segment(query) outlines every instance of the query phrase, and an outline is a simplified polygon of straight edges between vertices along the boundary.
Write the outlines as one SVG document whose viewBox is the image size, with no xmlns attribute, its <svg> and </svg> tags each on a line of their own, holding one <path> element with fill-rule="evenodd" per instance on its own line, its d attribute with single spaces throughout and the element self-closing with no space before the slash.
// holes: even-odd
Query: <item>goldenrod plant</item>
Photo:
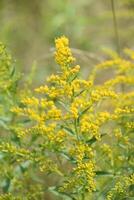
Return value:
<svg viewBox="0 0 134 200">
<path fill-rule="evenodd" d="M 87 80 L 81 79 L 80 68 L 76 61 L 69 46 L 69 41 L 65 36 L 55 39 L 56 50 L 55 53 L 55 61 L 60 67 L 58 72 L 48 77 L 46 82 L 37 88 L 32 92 L 21 92 L 18 96 L 17 100 L 13 101 L 13 95 L 11 98 L 12 103 L 8 111 L 13 119 L 8 122 L 8 129 L 5 134 L 1 136 L 0 143 L 0 200 L 42 200 L 46 199 L 83 200 L 128 200 L 134 198 L 134 156 L 134 138 L 133 134 L 134 130 L 134 59 L 134 50 L 125 49 L 122 57 L 118 55 L 111 57 L 110 59 L 96 65 L 89 75 Z M 6 91 L 8 91 L 8 87 L 13 84 L 10 72 L 6 68 L 1 73 L 9 77 L 6 81 Z M 104 79 L 100 79 L 100 75 L 106 76 Z M 110 74 L 106 77 L 107 70 Z M 8 58 L 4 62 L 8 62 Z"/>
</svg>

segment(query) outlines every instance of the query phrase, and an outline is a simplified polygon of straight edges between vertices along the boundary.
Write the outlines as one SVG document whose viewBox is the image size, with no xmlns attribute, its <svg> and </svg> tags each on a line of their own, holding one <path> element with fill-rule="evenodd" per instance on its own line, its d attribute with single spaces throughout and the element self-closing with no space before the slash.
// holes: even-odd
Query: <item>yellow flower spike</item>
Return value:
<svg viewBox="0 0 134 200">
<path fill-rule="evenodd" d="M 60 77 L 60 76 L 52 74 L 51 76 L 47 78 L 47 81 L 50 82 L 54 82 L 57 83 L 55 82 L 59 83 L 61 78 Z"/>
<path fill-rule="evenodd" d="M 58 64 L 62 67 L 61 68 L 65 70 L 68 66 L 75 61 L 75 59 L 72 55 L 71 49 L 69 47 L 69 41 L 65 36 L 61 36 L 63 37 L 58 38 L 55 40 L 56 50 L 55 55 L 55 59 L 57 63 Z"/>
<path fill-rule="evenodd" d="M 41 108 L 50 108 L 54 106 L 54 102 L 50 100 L 49 101 L 46 99 L 41 98 L 40 100 L 40 104 Z"/>
<path fill-rule="evenodd" d="M 105 86 L 110 86 L 111 87 L 117 85 L 115 84 L 123 83 L 130 84 L 134 84 L 134 77 L 132 76 L 133 77 L 129 76 L 131 77 L 121 76 L 122 75 L 118 76 L 115 78 L 111 80 L 105 82 Z"/>
<path fill-rule="evenodd" d="M 118 108 L 115 110 L 115 114 L 120 114 L 118 115 L 127 114 L 133 114 L 134 112 L 134 108 L 124 107 L 126 108 Z"/>
<path fill-rule="evenodd" d="M 17 113 L 22 116 L 26 116 L 30 118 L 32 120 L 34 120 L 40 123 L 45 120 L 45 118 L 44 114 L 40 115 L 32 108 L 25 108 L 20 111 L 22 112 Z"/>
<path fill-rule="evenodd" d="M 44 85 L 46 86 L 40 86 L 40 87 L 35 89 L 35 92 L 40 93 L 48 93 L 49 89 L 48 86 Z"/>
<path fill-rule="evenodd" d="M 51 177 L 55 177 L 55 173 L 62 175 L 62 179 L 56 179 L 57 185 L 56 189 L 71 196 L 69 198 L 82 199 L 96 199 L 104 189 L 106 182 L 110 182 L 112 177 L 113 183 L 108 186 L 109 193 L 104 195 L 104 199 L 111 200 L 120 197 L 120 193 L 131 193 L 129 186 L 133 183 L 134 177 L 129 176 L 132 172 L 134 164 L 133 153 L 134 146 L 133 143 L 133 134 L 134 124 L 133 119 L 134 111 L 133 102 L 134 98 L 133 85 L 133 64 L 132 62 L 118 57 L 102 63 L 93 69 L 88 80 L 79 79 L 79 74 L 80 66 L 73 64 L 74 59 L 71 52 L 68 39 L 64 37 L 56 39 L 56 47 L 55 58 L 61 69 L 56 75 L 53 74 L 47 78 L 47 85 L 42 85 L 34 90 L 38 93 L 33 96 L 29 93 L 30 97 L 26 96 L 25 92 L 18 97 L 21 98 L 20 107 L 13 107 L 11 110 L 22 117 L 18 119 L 13 114 L 13 121 L 13 126 L 9 126 L 9 133 L 16 137 L 9 136 L 7 132 L 3 139 L 8 141 L 13 138 L 12 143 L 8 142 L 0 143 L 0 151 L 8 156 L 1 156 L 2 164 L 0 167 L 1 174 L 8 169 L 5 167 L 8 157 L 15 167 L 15 173 L 17 168 L 18 164 L 24 165 L 28 163 L 26 171 L 27 177 L 24 182 L 25 185 L 31 181 L 31 176 L 30 169 L 34 175 L 39 177 L 42 185 L 42 179 L 46 174 L 51 173 Z M 94 78 L 100 74 L 98 72 L 108 68 L 112 68 L 112 72 L 109 79 L 102 83 L 97 82 L 98 78 L 94 83 Z M 6 118 L 1 118 L 0 125 L 5 126 Z M 119 88 L 122 83 L 126 88 L 122 92 Z M 4 113 L 4 106 L 0 104 L 0 112 Z M 17 142 L 13 139 L 17 137 Z M 24 191 L 20 189 L 19 193 Z M 59 168 L 63 172 L 60 173 Z M 7 111 L 4 114 L 6 117 Z"/>
<path fill-rule="evenodd" d="M 13 107 L 12 109 L 11 107 L 11 112 L 18 114 L 22 114 L 23 113 L 23 109 L 19 107 Z"/>
<path fill-rule="evenodd" d="M 103 123 L 108 120 L 110 119 L 110 113 L 106 112 L 100 112 L 98 115 L 98 117 L 99 123 Z"/>
<path fill-rule="evenodd" d="M 6 48 L 0 41 L 0 91 L 4 91 L 5 89 L 6 93 L 14 84 L 15 80 L 14 81 L 13 76 L 11 79 L 11 74 L 13 69 L 13 65 L 14 65 L 11 55 L 7 52 Z"/>
<path fill-rule="evenodd" d="M 130 186 L 134 184 L 134 181 L 133 174 L 129 176 L 122 176 L 119 178 L 120 180 L 117 179 L 117 180 L 114 187 L 109 191 L 107 195 L 106 200 L 113 200 L 116 195 L 118 195 L 119 199 L 121 194 L 121 197 L 124 197 L 125 196 L 127 191 L 129 190 Z"/>
<path fill-rule="evenodd" d="M 39 101 L 38 98 L 33 97 L 29 98 L 27 97 L 23 99 L 22 98 L 21 102 L 26 105 L 37 106 L 39 105 Z"/>
<path fill-rule="evenodd" d="M 105 88 L 101 87 L 99 87 L 97 88 L 91 92 L 91 98 L 93 102 L 99 101 L 104 98 L 109 98 L 107 97 L 115 99 L 117 98 L 117 94 L 112 90 L 110 90 L 104 87 Z"/>
<path fill-rule="evenodd" d="M 70 73 L 71 74 L 75 74 L 79 72 L 80 71 L 80 67 L 81 66 L 77 65 L 76 66 L 71 68 Z"/>
<path fill-rule="evenodd" d="M 25 130 L 20 127 L 12 127 L 13 132 L 14 131 L 18 138 L 24 138 L 27 134 L 27 130 Z"/>
<path fill-rule="evenodd" d="M 94 163 L 91 161 L 87 161 L 89 162 L 81 163 L 83 162 L 78 162 L 77 166 L 74 168 L 74 171 L 77 175 L 82 177 L 84 174 L 86 177 L 87 182 L 86 184 L 86 188 L 90 194 L 93 190 L 94 192 L 96 188 L 96 185 L 94 179 L 95 175 L 94 171 L 95 171 Z"/>
<path fill-rule="evenodd" d="M 8 153 L 12 154 L 13 155 L 19 156 L 23 158 L 24 156 L 24 160 L 25 159 L 29 158 L 30 152 L 29 150 L 21 148 L 16 147 L 16 146 L 9 143 L 6 143 L 4 142 L 0 144 L 0 148 L 1 152 Z"/>
<path fill-rule="evenodd" d="M 51 119 L 60 120 L 62 115 L 62 114 L 61 110 L 56 108 L 57 107 L 54 107 L 48 111 L 47 115 L 47 119 Z"/>
</svg>

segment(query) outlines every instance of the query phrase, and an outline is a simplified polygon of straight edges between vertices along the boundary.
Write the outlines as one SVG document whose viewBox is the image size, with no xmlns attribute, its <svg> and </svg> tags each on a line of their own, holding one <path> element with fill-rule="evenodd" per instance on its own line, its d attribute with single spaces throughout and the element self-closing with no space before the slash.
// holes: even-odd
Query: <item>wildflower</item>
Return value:
<svg viewBox="0 0 134 200">
<path fill-rule="evenodd" d="M 35 92 L 42 93 L 47 93 L 49 90 L 48 86 L 40 86 L 40 87 L 35 89 Z"/>
<path fill-rule="evenodd" d="M 31 98 L 27 97 L 21 100 L 23 101 L 20 101 L 24 104 L 28 105 L 32 105 L 33 107 L 33 105 L 38 106 L 39 104 L 39 100 L 37 98 L 33 97 Z"/>
<path fill-rule="evenodd" d="M 43 176 L 50 173 L 53 177 L 55 173 L 61 176 L 57 180 L 56 192 L 70 196 L 70 198 L 79 199 L 84 194 L 89 199 L 97 198 L 97 192 L 104 191 L 105 180 L 110 181 L 112 176 L 113 183 L 109 185 L 104 196 L 108 200 L 118 198 L 122 199 L 132 195 L 130 190 L 133 183 L 134 178 L 132 174 L 134 164 L 134 160 L 132 156 L 134 147 L 133 142 L 133 134 L 134 124 L 133 120 L 134 110 L 133 104 L 134 92 L 132 91 L 134 83 L 133 70 L 133 64 L 130 60 L 122 59 L 117 54 L 114 58 L 97 65 L 92 71 L 88 80 L 84 80 L 79 77 L 80 66 L 73 63 L 74 59 L 70 48 L 68 39 L 64 36 L 55 40 L 56 45 L 55 60 L 60 66 L 60 72 L 57 74 L 53 74 L 48 77 L 46 85 L 42 85 L 35 89 L 35 93 L 30 92 L 26 95 L 19 96 L 21 99 L 18 106 L 12 106 L 13 125 L 9 126 L 12 142 L 5 141 L 0 143 L 0 149 L 2 153 L 1 159 L 3 164 L 9 155 L 15 166 L 15 170 L 22 166 L 22 170 L 26 171 L 27 177 L 23 183 L 27 186 L 27 180 L 31 181 L 29 170 L 33 170 L 32 173 L 39 177 L 41 182 Z M 94 81 L 101 71 L 111 67 L 114 72 L 110 79 L 100 84 Z M 122 84 L 128 86 L 123 90 L 118 90 Z M 4 139 L 8 138 L 5 133 Z M 17 119 L 16 115 L 21 116 Z"/>
<path fill-rule="evenodd" d="M 68 47 L 69 43 L 69 40 L 64 36 L 60 38 L 57 38 L 55 41 L 56 47 L 55 58 L 56 62 L 60 65 L 62 69 L 64 69 L 70 65 L 71 63 L 75 61 L 75 59 L 72 55 L 70 48 Z"/>
</svg>

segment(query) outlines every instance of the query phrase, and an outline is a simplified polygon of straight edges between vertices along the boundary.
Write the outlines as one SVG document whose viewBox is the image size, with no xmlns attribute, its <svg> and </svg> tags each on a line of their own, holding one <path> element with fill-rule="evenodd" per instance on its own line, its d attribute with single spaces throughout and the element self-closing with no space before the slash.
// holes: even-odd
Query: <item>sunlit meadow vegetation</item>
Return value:
<svg viewBox="0 0 134 200">
<path fill-rule="evenodd" d="M 1 85 L 0 89 L 1 93 L 0 98 L 0 123 L 1 127 L 0 150 L 0 200 L 37 200 L 50 199 L 83 200 L 95 200 L 99 199 L 112 200 L 116 199 L 121 200 L 134 199 L 134 156 L 133 132 L 134 130 L 134 86 L 134 51 L 127 49 L 124 50 L 124 58 L 115 53 L 112 53 L 112 58 L 96 65 L 90 73 L 87 80 L 81 79 L 80 68 L 69 47 L 69 40 L 64 36 L 56 39 L 55 61 L 59 66 L 58 72 L 49 76 L 46 83 L 31 91 L 27 81 L 22 87 L 18 86 L 21 76 L 16 72 L 12 58 L 7 52 L 3 44 L 0 47 L 0 81 Z M 110 70 L 110 75 L 108 79 L 99 81 L 99 76 Z"/>
<path fill-rule="evenodd" d="M 14 0 L 0 0 L 0 22 L 1 26 L 0 35 L 0 67 L 0 200 L 134 200 L 134 49 L 134 28 L 133 24 L 134 18 L 134 0 L 73 0 L 40 0 L 24 1 Z"/>
<path fill-rule="evenodd" d="M 43 81 L 45 77 L 56 70 L 56 67 L 52 58 L 52 53 L 54 45 L 53 39 L 62 35 L 66 35 L 70 39 L 72 50 L 79 63 L 82 65 L 82 73 L 87 74 L 90 67 L 97 63 L 100 58 L 103 58 L 102 50 L 108 48 L 116 50 L 116 44 L 113 26 L 113 16 L 111 6 L 111 0 L 39 0 L 0 0 L 0 22 L 1 26 L 0 33 L 0 41 L 1 41 L 8 46 L 18 63 L 17 68 L 21 68 L 26 73 L 30 71 L 30 68 L 34 60 L 37 60 L 38 70 L 34 82 L 38 83 Z M 134 0 L 114 0 L 115 5 L 120 42 L 121 49 L 128 48 L 133 48 L 134 44 L 133 36 L 134 34 Z"/>
</svg>

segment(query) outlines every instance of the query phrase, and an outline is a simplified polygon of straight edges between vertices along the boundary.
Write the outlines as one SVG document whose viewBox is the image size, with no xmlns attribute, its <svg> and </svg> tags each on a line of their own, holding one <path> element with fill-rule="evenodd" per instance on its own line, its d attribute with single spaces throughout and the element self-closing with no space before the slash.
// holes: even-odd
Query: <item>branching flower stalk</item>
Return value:
<svg viewBox="0 0 134 200">
<path fill-rule="evenodd" d="M 55 194 L 60 198 L 74 200 L 95 200 L 99 197 L 106 200 L 120 199 L 134 196 L 133 191 L 133 171 L 134 161 L 133 157 L 134 149 L 133 141 L 134 119 L 134 90 L 134 68 L 133 51 L 125 51 L 131 57 L 126 59 L 118 56 L 100 63 L 94 67 L 87 80 L 80 78 L 80 66 L 76 64 L 76 61 L 71 51 L 68 38 L 63 36 L 55 40 L 56 49 L 55 54 L 55 60 L 60 69 L 59 73 L 50 75 L 47 79 L 46 83 L 38 87 L 33 91 L 22 89 L 16 95 L 18 98 L 8 105 L 10 116 L 15 119 L 6 124 L 7 128 L 3 127 L 3 131 L 6 132 L 0 141 L 0 172 L 0 190 L 1 192 L 0 199 L 18 200 L 25 199 L 42 200 L 47 197 L 48 192 Z M 99 82 L 100 71 L 105 77 L 107 69 L 111 70 L 113 75 L 108 79 Z M 123 82 L 125 89 L 123 93 L 118 89 Z"/>
</svg>

